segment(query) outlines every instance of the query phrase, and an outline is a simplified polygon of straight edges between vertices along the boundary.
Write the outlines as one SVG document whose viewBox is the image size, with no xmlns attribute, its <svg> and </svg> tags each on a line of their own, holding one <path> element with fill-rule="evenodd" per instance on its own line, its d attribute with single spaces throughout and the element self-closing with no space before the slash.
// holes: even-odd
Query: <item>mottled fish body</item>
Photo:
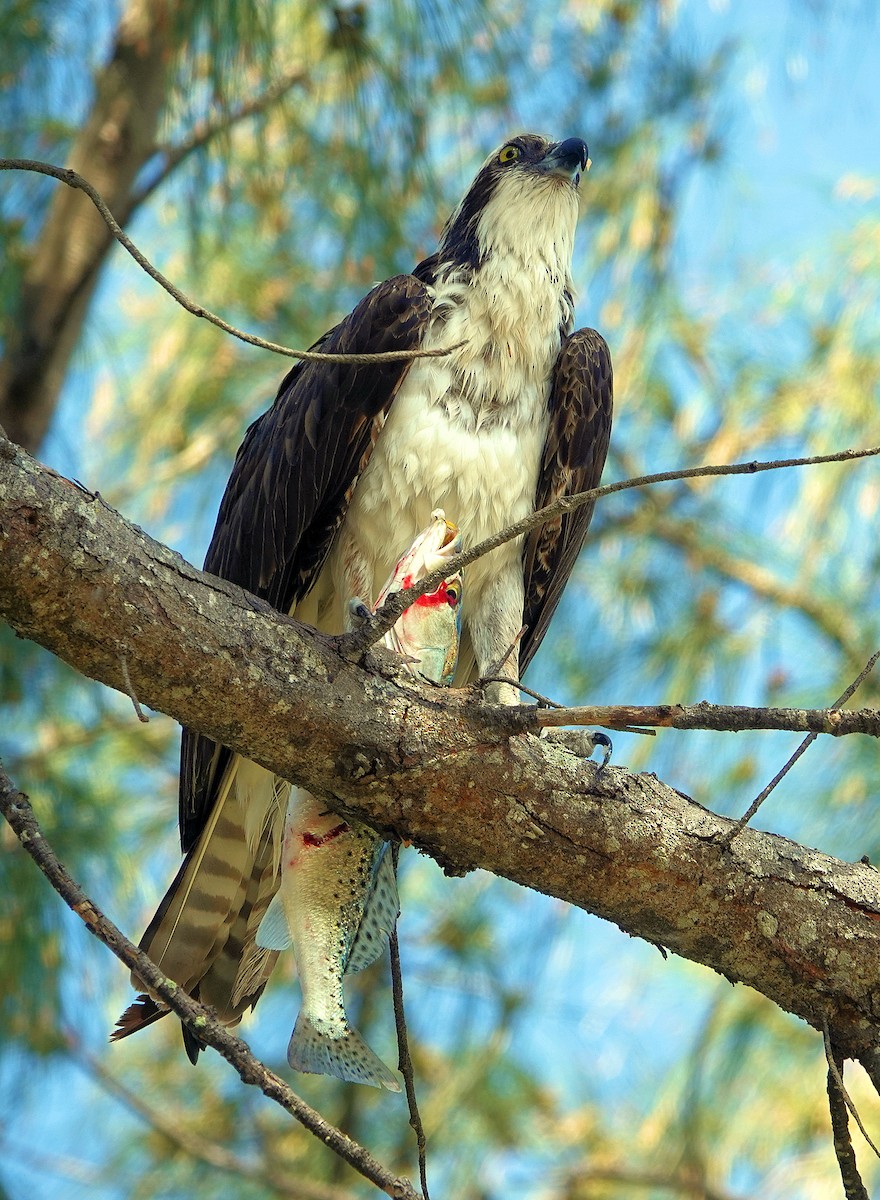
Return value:
<svg viewBox="0 0 880 1200">
<path fill-rule="evenodd" d="M 302 1005 L 288 1048 L 288 1063 L 303 1072 L 330 1074 L 345 1080 L 400 1090 L 397 1078 L 348 1023 L 344 1000 L 343 977 L 372 963 L 381 953 L 399 912 L 395 872 L 388 844 L 369 827 L 352 819 L 344 820 L 303 789 L 291 788 L 284 830 L 280 888 L 258 930 L 257 944 L 274 950 L 293 946 L 302 992 Z M 405 666 L 416 675 L 442 684 L 451 682 L 457 656 L 460 623 L 461 577 L 456 574 L 410 606 L 386 637 L 386 644 L 404 655 Z M 459 548 L 458 532 L 439 510 L 400 561 L 377 601 L 414 584 L 445 564 Z"/>
</svg>

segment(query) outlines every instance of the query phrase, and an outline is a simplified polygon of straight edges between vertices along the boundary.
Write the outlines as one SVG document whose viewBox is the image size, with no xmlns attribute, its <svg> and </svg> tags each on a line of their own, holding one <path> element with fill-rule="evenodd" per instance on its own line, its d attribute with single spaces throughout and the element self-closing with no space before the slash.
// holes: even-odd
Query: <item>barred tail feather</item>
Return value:
<svg viewBox="0 0 880 1200">
<path fill-rule="evenodd" d="M 256 930 L 279 882 L 277 850 L 283 818 L 272 775 L 235 755 L 230 763 L 210 818 L 183 863 L 139 944 L 169 977 L 191 994 L 213 1007 L 222 1022 L 236 1025 L 246 1007 L 257 1002 L 277 956 L 252 946 Z M 165 1010 L 151 1001 L 148 1005 L 136 1002 L 126 1011 L 114 1036 L 123 1037 L 153 1022 Z M 185 1037 L 189 1057 L 195 1062 L 199 1047 Z M 143 983 L 132 974 L 133 986 L 142 991 Z"/>
<path fill-rule="evenodd" d="M 348 1026 L 343 1037 L 332 1038 L 319 1030 L 304 1013 L 300 1011 L 288 1048 L 288 1063 L 294 1069 L 302 1072 L 331 1075 L 348 1082 L 360 1083 L 399 1092 L 400 1086 L 394 1074 L 370 1048 L 356 1030 Z"/>
<path fill-rule="evenodd" d="M 146 994 L 140 994 L 132 1004 L 122 1013 L 110 1035 L 110 1041 L 118 1041 L 141 1029 L 146 1027 L 167 1014 L 170 1010 L 162 1006 Z"/>
</svg>

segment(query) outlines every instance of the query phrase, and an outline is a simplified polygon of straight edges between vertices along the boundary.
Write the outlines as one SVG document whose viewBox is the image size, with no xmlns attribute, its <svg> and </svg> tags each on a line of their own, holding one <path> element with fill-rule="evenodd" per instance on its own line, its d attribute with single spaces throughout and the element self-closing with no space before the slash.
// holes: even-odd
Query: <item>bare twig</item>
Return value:
<svg viewBox="0 0 880 1200">
<path fill-rule="evenodd" d="M 138 700 L 131 682 L 129 671 L 127 654 L 124 648 L 120 649 L 120 661 L 125 689 L 132 703 L 138 719 L 141 723 L 149 723 L 149 718 L 143 711 Z"/>
<path fill-rule="evenodd" d="M 548 697 L 520 683 L 515 684 L 519 691 L 535 699 L 540 707 L 556 709 L 562 709 L 564 706 Z M 477 682 L 476 686 L 481 686 L 485 684 L 494 682 L 510 684 L 512 681 L 502 676 L 490 674 L 480 678 Z"/>
<path fill-rule="evenodd" d="M 834 1148 L 844 1187 L 846 1200 L 871 1200 L 860 1176 L 849 1130 L 847 1108 L 851 1110 L 867 1140 L 864 1129 L 844 1086 L 842 1076 L 843 1058 L 832 1045 L 827 1020 L 823 1026 L 823 1037 L 828 1068 L 827 1081 L 827 1090 Z"/>
<path fill-rule="evenodd" d="M 511 683 L 511 679 L 500 676 L 502 671 L 527 630 L 527 626 L 523 625 L 518 632 L 513 640 L 497 661 L 491 665 L 485 678 L 481 679 L 480 683 L 497 682 Z"/>
<path fill-rule="evenodd" d="M 743 815 L 726 835 L 722 844 L 727 847 L 749 822 L 772 791 L 805 752 L 820 733 L 828 730 L 812 730 L 802 742 L 781 769 L 755 799 Z M 848 701 L 871 671 L 880 657 L 880 651 L 876 651 L 859 674 L 837 699 L 829 710 L 829 714 L 836 714 L 843 704 Z"/>
<path fill-rule="evenodd" d="M 843 1101 L 855 1120 L 859 1129 L 868 1145 L 877 1157 L 880 1158 L 880 1152 L 868 1134 L 855 1105 L 845 1087 L 842 1074 L 843 1066 L 843 1058 L 833 1045 L 826 1017 L 823 1021 L 822 1029 L 824 1049 L 829 1070 L 833 1075 Z"/>
<path fill-rule="evenodd" d="M 258 1087 L 363 1176 L 396 1200 L 420 1200 L 409 1180 L 394 1176 L 364 1148 L 328 1122 L 305 1102 L 280 1078 L 255 1057 L 245 1043 L 222 1026 L 210 1012 L 164 975 L 152 960 L 125 937 L 71 878 L 44 836 L 26 796 L 16 790 L 0 765 L 0 809 L 25 849 L 56 891 L 93 934 L 136 974 L 151 994 L 162 1000 L 204 1044 L 214 1047 L 235 1069 L 244 1083 Z"/>
<path fill-rule="evenodd" d="M 821 734 L 843 736 L 858 733 L 880 738 L 880 710 L 872 708 L 840 711 L 836 706 L 830 709 L 786 709 L 714 704 L 704 701 L 692 706 L 673 704 L 648 706 L 626 705 L 537 708 L 534 713 L 534 722 L 540 728 L 582 725 L 596 725 L 615 730 L 627 729 L 634 731 L 640 727 L 673 728 L 683 730 L 712 730 L 726 732 L 739 732 L 747 730 L 783 730 L 797 732 L 809 731 L 812 738 Z"/>
<path fill-rule="evenodd" d="M 421 1188 L 424 1200 L 429 1200 L 426 1166 L 426 1137 L 420 1115 L 415 1091 L 414 1070 L 410 1053 L 405 1018 L 402 977 L 397 926 L 396 921 L 389 938 L 393 1000 L 399 1055 L 399 1068 L 403 1076 L 409 1111 L 409 1124 L 413 1129 L 416 1137 Z M 399 856 L 399 844 L 395 842 L 391 846 L 396 876 Z"/>
<path fill-rule="evenodd" d="M 245 343 L 282 355 L 306 361 L 364 364 L 405 361 L 423 357 L 439 357 L 447 355 L 463 343 L 432 350 L 402 350 L 371 354 L 335 354 L 293 349 L 263 339 L 236 328 L 217 315 L 193 301 L 156 268 L 148 260 L 122 229 L 99 194 L 87 180 L 74 170 L 32 159 L 0 158 L 0 170 L 25 170 L 49 176 L 85 193 L 98 210 L 114 237 L 146 273 L 188 312 L 197 317 L 202 318 Z"/>
<path fill-rule="evenodd" d="M 574 511 L 585 504 L 619 492 L 650 486 L 661 483 L 713 476 L 747 475 L 780 469 L 852 461 L 880 454 L 880 445 L 868 448 L 842 451 L 824 455 L 767 461 L 698 466 L 637 477 L 562 497 L 452 558 L 441 568 L 426 576 L 412 587 L 390 595 L 374 615 L 374 619 L 341 639 L 341 648 L 346 657 L 355 658 L 380 639 L 418 597 L 436 589 L 445 577 L 460 570 L 503 544 L 520 536 L 562 514 Z"/>
</svg>

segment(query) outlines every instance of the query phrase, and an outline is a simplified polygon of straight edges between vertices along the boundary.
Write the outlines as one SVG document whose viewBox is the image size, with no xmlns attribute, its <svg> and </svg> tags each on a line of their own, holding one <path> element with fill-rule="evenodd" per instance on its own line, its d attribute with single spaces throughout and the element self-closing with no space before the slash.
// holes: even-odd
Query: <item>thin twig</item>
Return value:
<svg viewBox="0 0 880 1200">
<path fill-rule="evenodd" d="M 513 680 L 501 676 L 501 672 L 520 642 L 527 630 L 527 626 L 523 625 L 501 657 L 494 663 L 490 667 L 485 678 L 479 682 L 504 682 L 511 684 Z"/>
<path fill-rule="evenodd" d="M 843 1100 L 855 1120 L 862 1135 L 876 1157 L 880 1158 L 880 1151 L 869 1136 L 856 1107 L 845 1087 L 842 1075 L 843 1060 L 839 1055 L 832 1043 L 827 1018 L 823 1017 L 822 1028 L 824 1048 L 829 1070 L 833 1075 Z"/>
<path fill-rule="evenodd" d="M 289 1085 L 256 1058 L 243 1040 L 233 1035 L 205 1008 L 165 975 L 147 955 L 127 939 L 72 879 L 45 838 L 26 796 L 16 790 L 0 764 L 0 809 L 24 848 L 61 897 L 94 934 L 137 976 L 151 994 L 161 999 L 204 1044 L 214 1047 L 234 1068 L 244 1083 L 258 1087 L 363 1176 L 396 1200 L 419 1200 L 418 1194 L 408 1180 L 394 1176 L 363 1147 L 327 1121 L 293 1092 Z"/>
<path fill-rule="evenodd" d="M 781 769 L 755 799 L 743 815 L 725 836 L 721 843 L 723 847 L 728 848 L 732 841 L 750 821 L 763 803 L 777 785 L 816 739 L 819 731 L 812 731 L 801 743 Z M 844 703 L 848 701 L 871 671 L 880 657 L 880 651 L 876 651 L 859 674 L 831 706 L 830 713 L 836 713 Z"/>
<path fill-rule="evenodd" d="M 423 578 L 411 587 L 388 596 L 372 620 L 340 640 L 340 649 L 347 657 L 355 658 L 380 639 L 418 597 L 436 589 L 444 578 L 459 571 L 503 544 L 520 536 L 562 514 L 571 512 L 586 504 L 616 493 L 668 482 L 713 476 L 750 475 L 772 470 L 858 460 L 880 454 L 880 445 L 868 448 L 842 451 L 824 455 L 767 461 L 699 466 L 641 476 L 562 497 L 450 559 L 445 565 Z"/>
<path fill-rule="evenodd" d="M 847 1108 L 852 1111 L 862 1131 L 872 1148 L 856 1111 L 845 1089 L 842 1076 L 843 1058 L 832 1045 L 827 1020 L 823 1020 L 823 1038 L 828 1069 L 827 1080 L 827 1090 L 834 1148 L 844 1187 L 846 1200 L 871 1200 L 859 1173 L 856 1158 L 849 1131 Z"/>
<path fill-rule="evenodd" d="M 464 343 L 432 350 L 398 350 L 372 354 L 336 354 L 294 349 L 271 342 L 240 330 L 209 310 L 193 301 L 155 267 L 148 260 L 122 229 L 98 192 L 86 179 L 74 170 L 32 159 L 0 158 L 0 170 L 25 170 L 49 176 L 85 193 L 95 206 L 115 238 L 147 274 L 187 311 L 197 317 L 202 318 L 245 343 L 285 356 L 307 361 L 353 364 L 367 364 L 406 361 L 424 357 L 440 357 L 448 354 Z"/>
<path fill-rule="evenodd" d="M 404 1079 L 409 1112 L 409 1124 L 413 1129 L 416 1137 L 421 1188 L 424 1200 L 429 1200 L 426 1161 L 426 1138 L 418 1107 L 415 1089 L 414 1069 L 410 1053 L 405 1019 L 402 976 L 397 927 L 396 921 L 389 937 L 393 1000 L 399 1054 L 398 1065 Z M 391 847 L 396 876 L 399 856 L 399 844 L 395 842 Z"/>
<path fill-rule="evenodd" d="M 539 707 L 562 709 L 563 705 L 517 681 L 515 685 L 519 691 L 528 695 L 538 702 Z M 511 684 L 513 681 L 502 676 L 490 674 L 480 678 L 475 686 L 479 687 L 485 684 L 494 682 Z"/>
<path fill-rule="evenodd" d="M 138 700 L 131 682 L 128 665 L 127 653 L 123 647 L 120 651 L 120 659 L 124 685 L 126 692 L 132 703 L 136 714 L 139 721 L 143 723 L 149 723 L 149 718 L 143 711 Z"/>
</svg>

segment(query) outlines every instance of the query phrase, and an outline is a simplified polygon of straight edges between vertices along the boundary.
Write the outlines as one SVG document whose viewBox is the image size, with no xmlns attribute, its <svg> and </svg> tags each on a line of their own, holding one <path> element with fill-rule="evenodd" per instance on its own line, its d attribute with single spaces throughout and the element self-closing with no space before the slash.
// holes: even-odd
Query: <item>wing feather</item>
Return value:
<svg viewBox="0 0 880 1200">
<path fill-rule="evenodd" d="M 556 363 L 550 401 L 551 416 L 536 496 L 536 508 L 542 508 L 562 496 L 598 487 L 605 461 L 611 431 L 613 378 L 610 352 L 603 338 L 591 328 L 574 332 L 564 341 Z M 520 649 L 520 671 L 524 672 L 544 636 L 584 542 L 595 505 L 589 503 L 532 531 L 524 547 L 525 602 L 523 623 L 527 628 Z"/>
<path fill-rule="evenodd" d="M 310 591 L 345 515 L 351 492 L 368 460 L 379 427 L 410 366 L 407 361 L 380 364 L 297 363 L 282 381 L 274 405 L 251 425 L 238 452 L 205 561 L 205 569 L 250 590 L 281 611 L 288 612 Z M 343 321 L 327 333 L 312 347 L 326 352 L 369 353 L 418 348 L 430 313 L 430 295 L 423 281 L 403 274 L 376 286 Z M 181 841 L 185 853 L 195 843 L 211 811 L 230 755 L 228 750 L 185 728 L 181 748 L 180 819 Z"/>
</svg>

